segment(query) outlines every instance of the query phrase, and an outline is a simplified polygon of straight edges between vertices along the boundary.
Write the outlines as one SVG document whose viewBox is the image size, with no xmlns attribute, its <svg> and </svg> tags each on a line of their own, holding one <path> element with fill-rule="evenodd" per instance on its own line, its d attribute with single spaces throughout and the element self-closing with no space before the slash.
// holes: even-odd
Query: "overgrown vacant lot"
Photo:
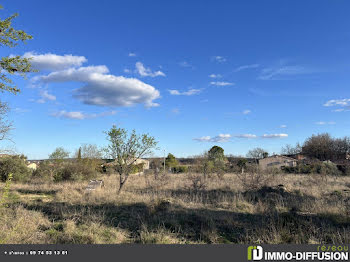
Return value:
<svg viewBox="0 0 350 262">
<path fill-rule="evenodd" d="M 199 181 L 195 175 L 183 174 L 169 174 L 155 179 L 153 175 L 132 175 L 120 195 L 115 194 L 118 188 L 117 176 L 104 176 L 105 188 L 94 192 L 85 193 L 86 182 L 39 183 L 39 181 L 26 184 L 12 184 L 8 200 L 8 207 L 0 209 L 0 243 L 158 243 L 162 244 L 189 243 L 350 243 L 350 177 L 322 177 L 314 175 L 264 175 L 268 177 L 262 184 L 260 178 L 252 177 L 249 185 L 243 183 L 240 175 L 226 173 L 223 177 L 213 176 L 204 181 Z"/>
</svg>

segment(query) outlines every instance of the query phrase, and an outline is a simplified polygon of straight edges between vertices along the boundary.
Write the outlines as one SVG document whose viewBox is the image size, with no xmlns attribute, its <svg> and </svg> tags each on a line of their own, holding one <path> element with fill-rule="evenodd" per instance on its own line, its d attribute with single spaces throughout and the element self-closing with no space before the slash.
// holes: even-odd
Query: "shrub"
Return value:
<svg viewBox="0 0 350 262">
<path fill-rule="evenodd" d="M 131 174 L 133 174 L 143 172 L 144 164 L 142 163 L 134 165 L 133 164 Z"/>
<path fill-rule="evenodd" d="M 313 162 L 310 164 L 299 164 L 298 166 L 294 167 L 284 167 L 283 170 L 286 174 L 287 173 L 311 174 L 312 173 L 326 175 L 340 175 L 342 174 L 341 170 L 338 169 L 337 165 L 331 162 L 325 162 L 315 161 L 317 162 Z"/>
<path fill-rule="evenodd" d="M 91 179 L 96 177 L 97 173 L 95 169 L 88 165 L 83 162 L 73 162 L 71 163 L 67 163 L 63 164 L 63 165 L 54 176 L 54 181 L 77 180 L 86 180 Z"/>
<path fill-rule="evenodd" d="M 57 166 L 56 166 L 52 163 L 49 161 L 45 161 L 41 163 L 40 164 L 37 169 L 33 172 L 33 177 L 35 178 L 39 178 L 44 180 L 53 181 L 54 175 L 57 171 Z"/>
<path fill-rule="evenodd" d="M 15 181 L 26 181 L 30 178 L 32 173 L 30 169 L 28 168 L 24 159 L 17 156 L 12 156 L 14 157 L 8 157 L 0 158 L 0 180 L 3 182 L 7 180 L 10 173 L 14 174 L 12 180 Z"/>
<path fill-rule="evenodd" d="M 43 179 L 57 182 L 61 181 L 72 180 L 86 180 L 91 179 L 96 177 L 97 173 L 95 166 L 89 164 L 84 161 L 70 162 L 50 162 L 48 161 L 41 164 L 37 170 L 32 174 L 35 176 Z"/>
<path fill-rule="evenodd" d="M 341 171 L 338 170 L 337 165 L 331 162 L 325 162 L 321 164 L 320 172 L 318 173 L 325 175 L 332 175 L 337 176 L 341 175 Z"/>
<path fill-rule="evenodd" d="M 172 172 L 175 173 L 186 173 L 188 171 L 188 167 L 187 166 L 183 166 L 179 165 L 180 166 L 176 166 L 172 168 Z"/>
</svg>

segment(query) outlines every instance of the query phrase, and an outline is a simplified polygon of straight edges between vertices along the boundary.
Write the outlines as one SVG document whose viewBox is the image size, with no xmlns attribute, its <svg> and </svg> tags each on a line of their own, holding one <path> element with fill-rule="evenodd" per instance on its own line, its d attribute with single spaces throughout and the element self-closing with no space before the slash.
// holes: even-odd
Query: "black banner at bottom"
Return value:
<svg viewBox="0 0 350 262">
<path fill-rule="evenodd" d="M 102 262 L 102 260 L 117 261 L 150 261 L 154 262 L 161 261 L 175 261 L 179 262 L 190 261 L 210 262 L 233 261 L 349 261 L 349 246 L 344 244 L 334 245 L 137 245 L 133 244 L 131 245 L 0 245 L 0 261 L 85 261 L 83 260 Z"/>
</svg>

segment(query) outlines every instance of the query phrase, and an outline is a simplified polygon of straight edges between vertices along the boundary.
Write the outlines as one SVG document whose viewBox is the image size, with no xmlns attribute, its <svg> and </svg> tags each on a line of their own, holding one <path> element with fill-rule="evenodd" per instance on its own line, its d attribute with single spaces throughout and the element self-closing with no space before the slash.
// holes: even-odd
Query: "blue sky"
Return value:
<svg viewBox="0 0 350 262">
<path fill-rule="evenodd" d="M 254 147 L 263 147 L 271 153 L 280 151 L 281 146 L 303 141 L 312 134 L 328 132 L 335 136 L 349 135 L 350 96 L 349 92 L 350 74 L 350 19 L 348 12 L 350 5 L 348 1 L 224 1 L 83 1 L 3 0 L 2 18 L 16 12 L 20 14 L 13 25 L 33 35 L 34 39 L 13 49 L 2 48 L 0 56 L 15 54 L 32 57 L 33 64 L 41 72 L 29 75 L 27 80 L 14 78 L 22 92 L 16 96 L 8 94 L 1 94 L 3 100 L 8 101 L 12 109 L 9 118 L 13 121 L 12 142 L 1 142 L 4 148 L 11 147 L 33 159 L 46 158 L 57 146 L 63 146 L 72 152 L 83 143 L 92 143 L 102 146 L 106 143 L 104 131 L 108 130 L 113 124 L 142 133 L 146 132 L 156 137 L 160 148 L 154 155 L 162 155 L 163 150 L 182 157 L 199 154 L 216 144 L 222 146 L 227 154 L 243 155 Z"/>
</svg>

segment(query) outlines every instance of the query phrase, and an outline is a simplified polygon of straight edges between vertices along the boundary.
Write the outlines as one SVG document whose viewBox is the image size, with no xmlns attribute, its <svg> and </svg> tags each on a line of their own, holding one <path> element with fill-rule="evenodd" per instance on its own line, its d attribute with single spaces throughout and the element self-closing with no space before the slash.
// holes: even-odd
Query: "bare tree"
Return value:
<svg viewBox="0 0 350 262">
<path fill-rule="evenodd" d="M 76 151 L 75 156 L 77 159 L 78 157 L 79 150 L 80 150 L 82 159 L 101 159 L 102 157 L 102 151 L 97 145 L 93 144 L 82 144 L 80 148 Z"/>
<path fill-rule="evenodd" d="M 293 146 L 289 144 L 288 144 L 281 148 L 281 154 L 286 155 L 295 155 L 301 153 L 302 149 L 301 145 L 298 143 L 294 146 Z"/>
<path fill-rule="evenodd" d="M 8 106 L 7 104 L 0 101 L 0 141 L 9 139 L 9 132 L 12 128 L 12 123 L 7 120 L 7 114 L 9 110 Z"/>
<path fill-rule="evenodd" d="M 329 160 L 335 161 L 340 160 L 345 160 L 347 155 L 350 151 L 350 140 L 348 137 L 340 138 L 333 138 L 327 133 L 322 133 L 324 134 L 313 135 L 306 140 L 303 145 L 302 149 L 302 153 L 307 156 L 311 158 L 316 158 L 322 161 Z"/>
<path fill-rule="evenodd" d="M 247 156 L 249 158 L 260 159 L 264 158 L 268 156 L 268 152 L 265 150 L 261 148 L 255 148 L 253 149 L 248 151 Z"/>
<path fill-rule="evenodd" d="M 152 149 L 156 147 L 157 143 L 154 137 L 150 136 L 147 134 L 137 135 L 134 129 L 129 136 L 127 130 L 122 128 L 118 128 L 114 125 L 110 130 L 106 132 L 109 144 L 105 150 L 108 156 L 114 159 L 116 163 L 115 167 L 115 171 L 119 174 L 119 190 L 117 191 L 118 195 L 120 193 L 128 178 L 137 159 L 141 158 L 152 153 Z"/>
</svg>

